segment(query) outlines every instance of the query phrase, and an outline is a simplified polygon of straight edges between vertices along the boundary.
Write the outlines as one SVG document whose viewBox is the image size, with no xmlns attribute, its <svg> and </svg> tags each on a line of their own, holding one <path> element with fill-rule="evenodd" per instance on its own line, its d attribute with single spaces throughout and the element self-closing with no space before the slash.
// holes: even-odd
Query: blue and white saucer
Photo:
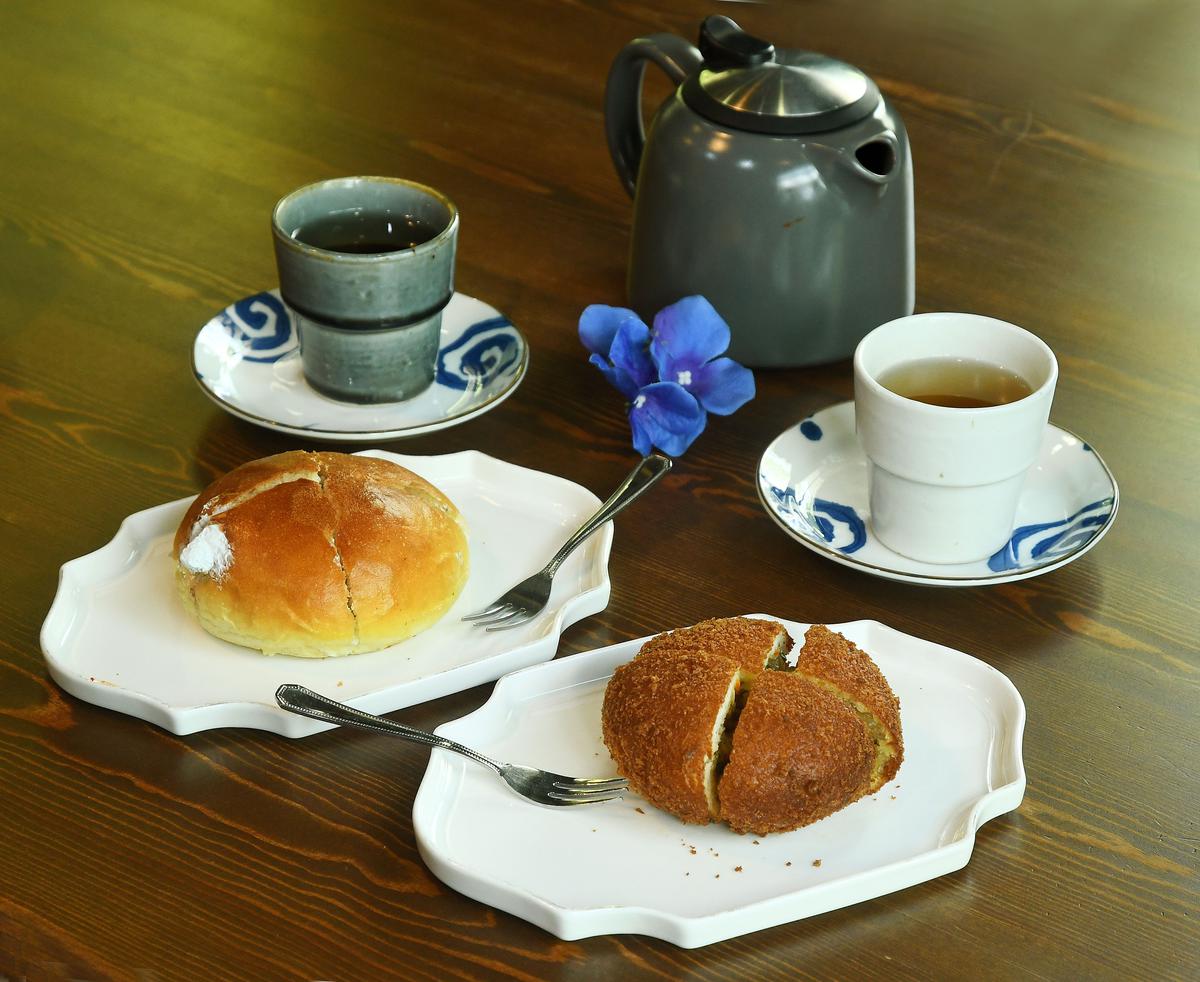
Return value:
<svg viewBox="0 0 1200 982">
<path fill-rule="evenodd" d="M 767 513 L 804 546 L 836 562 L 891 580 L 938 586 L 977 586 L 1015 581 L 1051 571 L 1080 557 L 1095 545 L 1112 526 L 1120 499 L 1114 478 L 1100 456 L 1076 435 L 1048 423 L 1039 457 L 1030 470 L 1018 504 L 1014 530 L 1008 543 L 987 560 L 949 565 L 924 563 L 901 556 L 880 543 L 871 533 L 868 502 L 868 463 L 855 434 L 854 403 L 845 402 L 818 412 L 778 436 L 766 450 L 759 464 L 758 491 Z"/>
<path fill-rule="evenodd" d="M 529 349 L 524 337 L 508 319 L 484 302 L 456 292 L 444 310 L 435 379 L 427 391 L 405 402 L 363 405 L 334 401 L 312 390 L 303 376 L 294 319 L 276 289 L 238 300 L 213 317 L 198 333 L 193 348 L 193 371 L 203 391 L 219 406 L 239 418 L 275 430 L 315 440 L 375 442 L 424 434 L 462 423 L 496 407 L 517 388 L 528 367 Z"/>
</svg>

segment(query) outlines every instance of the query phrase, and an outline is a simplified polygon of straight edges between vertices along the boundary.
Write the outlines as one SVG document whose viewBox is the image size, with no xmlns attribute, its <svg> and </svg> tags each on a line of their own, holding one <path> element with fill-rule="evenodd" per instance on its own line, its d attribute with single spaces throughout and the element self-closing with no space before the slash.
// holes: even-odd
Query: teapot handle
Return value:
<svg viewBox="0 0 1200 982">
<path fill-rule="evenodd" d="M 699 68 L 702 60 L 701 52 L 683 38 L 667 33 L 660 33 L 633 40 L 619 52 L 610 69 L 605 91 L 605 120 L 608 145 L 618 175 L 629 194 L 633 196 L 645 139 L 645 132 L 641 109 L 641 94 L 646 60 L 654 61 L 677 85 Z"/>
</svg>

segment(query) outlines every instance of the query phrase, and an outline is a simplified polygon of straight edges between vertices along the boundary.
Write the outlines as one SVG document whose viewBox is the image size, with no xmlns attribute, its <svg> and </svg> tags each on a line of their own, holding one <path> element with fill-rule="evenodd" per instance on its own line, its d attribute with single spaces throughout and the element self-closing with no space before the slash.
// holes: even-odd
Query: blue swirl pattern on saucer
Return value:
<svg viewBox="0 0 1200 982">
<path fill-rule="evenodd" d="M 1016 570 L 1037 565 L 1061 556 L 1068 556 L 1079 547 L 1088 543 L 1108 522 L 1115 505 L 1114 497 L 1107 497 L 1085 506 L 1064 520 L 1025 525 L 1017 528 L 1006 546 L 989 558 L 988 565 L 993 572 Z M 1084 443 L 1083 450 L 1089 453 L 1091 448 Z"/>
<path fill-rule="evenodd" d="M 868 464 L 855 435 L 853 402 L 824 409 L 785 431 L 771 443 L 760 462 L 758 480 L 759 496 L 769 515 L 793 537 L 810 549 L 839 563 L 885 578 L 928 585 L 963 586 L 1005 582 L 1042 574 L 1077 559 L 1095 545 L 1113 524 L 1119 499 L 1115 480 L 1093 447 L 1061 428 L 1048 424 L 1039 458 L 1027 476 L 1010 542 L 985 561 L 950 565 L 925 564 L 893 553 L 870 534 Z"/>
<path fill-rule="evenodd" d="M 782 489 L 768 485 L 770 494 L 777 504 L 780 513 L 786 516 L 793 528 L 801 524 L 810 534 L 820 538 L 843 554 L 851 554 L 860 549 L 867 541 L 866 525 L 854 509 L 850 506 L 820 498 L 813 498 L 802 502 L 798 500 L 793 488 Z"/>
<path fill-rule="evenodd" d="M 242 346 L 242 359 L 263 363 L 273 363 L 298 349 L 298 342 L 291 314 L 274 292 L 263 292 L 237 301 L 217 315 L 217 320 L 228 332 L 231 338 Z"/>
<path fill-rule="evenodd" d="M 473 324 L 455 341 L 441 348 L 438 355 L 436 378 L 438 384 L 461 390 L 480 388 L 503 373 L 514 369 L 520 361 L 523 344 L 508 318 L 496 317 Z"/>
</svg>

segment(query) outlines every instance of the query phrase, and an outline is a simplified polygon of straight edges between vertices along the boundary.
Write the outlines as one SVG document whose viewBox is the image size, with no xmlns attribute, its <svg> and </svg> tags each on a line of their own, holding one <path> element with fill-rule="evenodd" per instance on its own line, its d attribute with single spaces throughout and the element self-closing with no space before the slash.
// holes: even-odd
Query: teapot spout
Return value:
<svg viewBox="0 0 1200 982">
<path fill-rule="evenodd" d="M 847 159 L 852 170 L 860 176 L 874 183 L 882 184 L 891 180 L 901 169 L 899 142 L 894 132 L 886 131 L 869 138 L 858 145 Z"/>
</svg>

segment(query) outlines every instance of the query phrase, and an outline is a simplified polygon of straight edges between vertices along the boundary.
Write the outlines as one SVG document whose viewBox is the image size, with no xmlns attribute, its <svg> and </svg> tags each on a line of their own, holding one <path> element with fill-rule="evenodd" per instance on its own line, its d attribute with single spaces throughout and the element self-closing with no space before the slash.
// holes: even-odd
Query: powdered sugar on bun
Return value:
<svg viewBox="0 0 1200 982">
<path fill-rule="evenodd" d="M 179 563 L 190 572 L 209 576 L 219 579 L 226 573 L 233 561 L 233 553 L 229 542 L 220 525 L 212 523 L 203 524 L 197 523 L 198 531 L 180 552 Z"/>
</svg>

